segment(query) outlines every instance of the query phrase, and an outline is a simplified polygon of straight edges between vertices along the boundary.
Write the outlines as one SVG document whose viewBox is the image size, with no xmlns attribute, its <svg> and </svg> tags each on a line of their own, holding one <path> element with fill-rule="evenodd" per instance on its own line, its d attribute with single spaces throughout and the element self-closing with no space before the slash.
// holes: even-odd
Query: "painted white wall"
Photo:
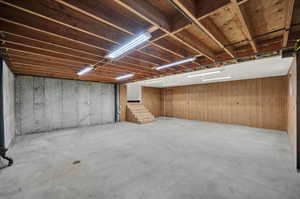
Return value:
<svg viewBox="0 0 300 199">
<path fill-rule="evenodd" d="M 138 100 L 141 101 L 142 97 L 142 89 L 141 85 L 137 84 L 131 84 L 127 85 L 127 100 L 130 101 L 130 100 L 134 101 Z"/>
<path fill-rule="evenodd" d="M 15 96 L 15 92 L 14 75 L 10 70 L 5 62 L 3 60 L 3 96 L 4 126 L 4 133 L 5 147 L 8 148 L 16 134 L 15 123 Z"/>
<path fill-rule="evenodd" d="M 293 58 L 285 58 L 283 59 L 279 56 L 261 59 L 235 64 L 203 70 L 167 76 L 165 77 L 136 82 L 130 83 L 126 86 L 136 85 L 154 87 L 166 87 L 186 85 L 199 84 L 204 84 L 216 82 L 232 81 L 236 80 L 251 79 L 279 76 L 287 75 L 290 66 Z M 220 71 L 220 73 L 209 75 L 194 77 L 187 77 L 190 75 L 212 72 L 213 71 Z M 225 77 L 230 75 L 231 79 L 210 81 L 204 81 L 202 80 Z"/>
</svg>

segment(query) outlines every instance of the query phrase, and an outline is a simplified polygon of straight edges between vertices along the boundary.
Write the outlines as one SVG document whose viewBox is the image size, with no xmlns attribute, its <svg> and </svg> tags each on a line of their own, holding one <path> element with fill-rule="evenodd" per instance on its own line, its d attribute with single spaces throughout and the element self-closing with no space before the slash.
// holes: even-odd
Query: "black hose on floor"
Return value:
<svg viewBox="0 0 300 199">
<path fill-rule="evenodd" d="M 4 167 L 0 168 L 0 169 L 4 169 L 2 168 L 8 167 L 13 165 L 13 159 L 7 156 L 6 157 L 6 153 L 8 149 L 2 148 L 1 146 L 0 151 L 0 157 L 8 161 L 8 165 Z"/>
</svg>

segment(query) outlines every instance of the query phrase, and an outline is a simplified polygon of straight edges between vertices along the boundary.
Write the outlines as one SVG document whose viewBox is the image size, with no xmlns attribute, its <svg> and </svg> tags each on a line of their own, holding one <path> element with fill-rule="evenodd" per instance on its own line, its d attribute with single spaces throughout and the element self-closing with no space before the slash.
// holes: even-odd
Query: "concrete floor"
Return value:
<svg viewBox="0 0 300 199">
<path fill-rule="evenodd" d="M 101 199 L 198 199 L 242 199 L 268 199 L 300 199 L 300 175 L 295 172 L 288 138 L 285 132 L 267 130 L 231 125 L 166 118 L 153 123 L 142 125 L 123 123 L 60 131 L 19 137 L 17 143 L 11 150 L 9 155 L 13 157 L 15 161 L 14 166 L 0 171 L 0 199 L 59 199 L 63 198 L 72 199 L 94 198 Z"/>
</svg>

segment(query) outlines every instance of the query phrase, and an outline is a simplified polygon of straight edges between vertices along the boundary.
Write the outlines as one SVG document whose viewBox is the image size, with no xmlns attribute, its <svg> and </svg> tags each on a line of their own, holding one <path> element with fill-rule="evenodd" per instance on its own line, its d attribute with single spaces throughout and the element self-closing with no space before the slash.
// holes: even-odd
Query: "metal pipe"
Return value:
<svg viewBox="0 0 300 199">
<path fill-rule="evenodd" d="M 114 84 L 114 93 L 115 101 L 114 99 L 115 103 L 115 122 L 119 122 L 120 120 L 120 108 L 119 103 L 120 105 L 119 97 L 120 85 L 118 84 Z"/>
</svg>

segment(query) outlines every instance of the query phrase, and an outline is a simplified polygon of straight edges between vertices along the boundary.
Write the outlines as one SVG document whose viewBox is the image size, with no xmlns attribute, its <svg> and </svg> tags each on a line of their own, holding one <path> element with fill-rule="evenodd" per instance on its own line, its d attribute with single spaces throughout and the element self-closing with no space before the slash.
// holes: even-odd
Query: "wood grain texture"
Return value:
<svg viewBox="0 0 300 199">
<path fill-rule="evenodd" d="M 119 93 L 120 92 L 119 96 L 120 100 L 119 98 L 120 104 L 120 121 L 123 122 L 121 121 L 126 121 L 126 112 L 127 96 L 127 86 L 125 85 L 120 85 L 120 89 Z"/>
<path fill-rule="evenodd" d="M 297 137 L 297 125 L 296 127 L 297 122 L 296 120 L 297 118 L 296 107 L 297 85 L 296 87 L 297 81 L 297 74 L 296 59 L 295 59 L 292 64 L 289 71 L 288 76 L 288 80 L 287 103 L 287 108 L 288 112 L 287 119 L 287 129 L 289 137 L 290 142 L 292 146 L 293 152 L 296 152 L 297 142 L 296 143 Z"/>
<path fill-rule="evenodd" d="M 155 117 L 152 114 L 142 103 L 138 102 L 128 102 L 126 108 L 127 106 L 126 115 L 126 119 L 128 122 L 132 122 L 140 124 L 143 124 L 155 121 Z"/>
<path fill-rule="evenodd" d="M 161 116 L 161 112 L 162 108 L 161 103 L 161 90 L 160 88 L 148 87 L 142 87 L 142 102 L 145 107 L 156 117 L 157 117 Z"/>
<path fill-rule="evenodd" d="M 298 24 L 296 12 L 299 6 L 295 0 L 294 12 L 291 16 L 292 4 L 288 7 L 286 3 L 293 0 L 231 0 L 219 0 L 215 1 L 207 0 L 171 0 L 167 1 L 157 0 L 146 0 L 142 1 L 134 0 L 96 0 L 92 1 L 76 0 L 50 0 L 36 1 L 0 0 L 0 49 L 7 60 L 14 56 L 18 50 L 20 62 L 10 62 L 9 66 L 13 72 L 29 75 L 76 79 L 116 83 L 115 77 L 127 73 L 134 73 L 134 77 L 117 83 L 123 83 L 179 73 L 189 70 L 197 70 L 206 65 L 216 62 L 229 60 L 233 57 L 240 57 L 253 55 L 253 44 L 257 43 L 257 51 L 261 53 L 267 51 L 278 50 L 283 46 L 281 41 L 278 46 L 273 44 L 275 39 L 287 38 L 287 31 L 277 31 L 282 28 L 290 26 L 291 37 L 286 46 L 292 46 L 294 38 L 298 38 L 299 28 L 290 24 Z M 109 53 L 141 33 L 147 31 L 151 32 L 152 36 L 150 41 L 127 53 L 119 60 L 112 62 L 102 59 Z M 28 55 L 43 59 L 59 60 L 60 65 L 55 66 L 52 70 L 39 64 L 23 67 Z M 185 58 L 192 56 L 198 57 L 194 62 L 158 71 L 154 70 L 153 67 Z M 99 60 L 101 67 L 84 77 L 79 77 L 75 74 L 82 68 L 89 64 L 96 64 Z M 78 66 L 66 71 L 70 62 Z M 20 56 L 20 54 L 27 54 L 27 56 Z"/>
<path fill-rule="evenodd" d="M 163 112 L 162 115 L 170 117 L 186 118 L 186 119 L 235 124 L 246 125 L 254 127 L 281 130 L 286 130 L 287 122 L 286 118 L 287 112 L 287 98 L 286 94 L 287 86 L 287 77 L 274 77 L 259 79 L 234 81 L 228 82 L 197 85 L 165 88 L 162 91 L 162 108 Z"/>
</svg>

